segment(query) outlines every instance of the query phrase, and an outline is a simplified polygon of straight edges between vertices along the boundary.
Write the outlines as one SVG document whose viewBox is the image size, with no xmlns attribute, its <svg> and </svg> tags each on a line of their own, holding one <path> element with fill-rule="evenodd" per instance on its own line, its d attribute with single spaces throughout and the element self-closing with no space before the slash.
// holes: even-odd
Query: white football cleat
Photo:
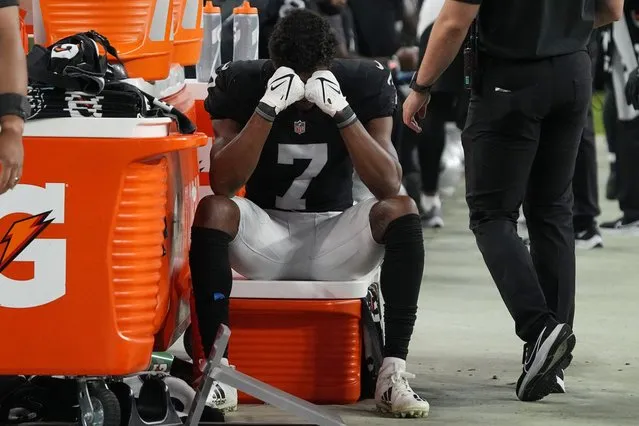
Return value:
<svg viewBox="0 0 639 426">
<path fill-rule="evenodd" d="M 389 414 L 395 417 L 408 418 L 420 418 L 427 417 L 429 413 L 429 403 L 423 399 L 413 391 L 408 382 L 408 378 L 415 378 L 413 374 L 406 372 L 406 362 L 398 358 L 385 358 L 379 373 L 376 386 L 375 399 L 378 410 L 385 414 Z"/>
<path fill-rule="evenodd" d="M 238 394 L 237 389 L 215 380 L 212 385 L 210 393 L 207 397 L 206 404 L 207 406 L 221 411 L 226 413 L 237 411 L 238 405 Z M 224 365 L 229 366 L 229 360 L 223 357 L 221 364 Z"/>
</svg>

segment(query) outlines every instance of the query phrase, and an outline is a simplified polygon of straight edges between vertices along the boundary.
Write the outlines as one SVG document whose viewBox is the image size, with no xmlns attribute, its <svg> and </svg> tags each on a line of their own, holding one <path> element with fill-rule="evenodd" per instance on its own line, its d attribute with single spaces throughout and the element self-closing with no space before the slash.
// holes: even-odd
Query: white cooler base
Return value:
<svg viewBox="0 0 639 426">
<path fill-rule="evenodd" d="M 370 285 L 374 282 L 378 282 L 380 270 L 378 269 L 365 277 L 355 281 L 282 281 L 248 280 L 233 271 L 233 286 L 230 298 L 267 299 L 314 299 L 347 300 L 360 299 L 366 297 Z"/>
</svg>

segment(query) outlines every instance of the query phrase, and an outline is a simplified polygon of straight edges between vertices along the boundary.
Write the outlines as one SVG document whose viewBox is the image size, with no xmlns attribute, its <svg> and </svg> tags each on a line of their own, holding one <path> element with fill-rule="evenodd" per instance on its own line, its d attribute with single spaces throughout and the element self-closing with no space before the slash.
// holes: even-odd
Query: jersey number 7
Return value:
<svg viewBox="0 0 639 426">
<path fill-rule="evenodd" d="M 278 144 L 278 164 L 289 165 L 293 165 L 296 159 L 303 160 L 311 160 L 306 169 L 294 180 L 289 188 L 282 197 L 276 196 L 275 207 L 282 210 L 288 210 L 301 211 L 306 210 L 306 200 L 303 198 L 313 178 L 317 177 L 327 163 L 328 159 L 328 147 L 326 143 L 318 144 Z"/>
</svg>

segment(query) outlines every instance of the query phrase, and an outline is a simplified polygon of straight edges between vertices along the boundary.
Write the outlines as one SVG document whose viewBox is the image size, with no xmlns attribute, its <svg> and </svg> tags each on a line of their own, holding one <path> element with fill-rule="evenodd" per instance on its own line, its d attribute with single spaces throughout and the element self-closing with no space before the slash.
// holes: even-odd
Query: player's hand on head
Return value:
<svg viewBox="0 0 639 426">
<path fill-rule="evenodd" d="M 260 104 L 265 104 L 268 108 L 261 108 L 267 110 L 268 115 L 272 115 L 271 119 L 297 101 L 304 99 L 304 84 L 297 74 L 291 68 L 285 67 L 279 67 L 268 81 L 265 93 L 261 100 Z"/>
<path fill-rule="evenodd" d="M 350 105 L 342 93 L 339 83 L 333 73 L 327 70 L 321 70 L 313 73 L 306 83 L 305 94 L 306 99 L 316 105 L 325 113 L 332 117 Z"/>
<path fill-rule="evenodd" d="M 339 128 L 343 128 L 354 122 L 357 118 L 355 114 L 342 92 L 339 83 L 333 73 L 327 70 L 321 70 L 313 73 L 306 83 L 305 95 L 306 99 L 316 105 L 321 110 L 328 115 L 334 118 Z"/>
</svg>

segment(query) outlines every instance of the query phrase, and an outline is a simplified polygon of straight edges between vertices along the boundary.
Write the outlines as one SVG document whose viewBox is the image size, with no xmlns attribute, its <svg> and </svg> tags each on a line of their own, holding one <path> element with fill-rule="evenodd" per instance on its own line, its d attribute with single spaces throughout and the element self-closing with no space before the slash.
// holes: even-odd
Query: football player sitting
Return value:
<svg viewBox="0 0 639 426">
<path fill-rule="evenodd" d="M 197 208 L 191 237 L 190 262 L 196 309 L 194 320 L 203 350 L 202 356 L 208 356 L 220 324 L 228 324 L 233 269 L 249 279 L 280 280 L 356 280 L 369 274 L 382 263 L 380 286 L 385 303 L 385 339 L 384 358 L 376 387 L 375 402 L 381 411 L 403 417 L 426 417 L 430 406 L 410 388 L 405 362 L 415 322 L 424 264 L 424 247 L 421 223 L 416 206 L 409 197 L 398 195 L 402 171 L 391 141 L 392 117 L 396 107 L 396 92 L 387 69 L 377 61 L 358 59 L 335 59 L 336 42 L 329 25 L 322 17 L 308 10 L 297 10 L 279 21 L 269 41 L 270 59 L 227 63 L 219 68 L 205 103 L 207 110 L 213 118 L 217 138 L 211 153 L 210 183 L 214 194 L 203 198 Z M 209 405 L 227 411 L 237 408 L 237 391 L 217 382 L 208 399 Z M 374 196 L 354 205 L 352 194 L 353 168 Z M 245 199 L 233 196 L 244 185 L 246 189 Z"/>
</svg>

